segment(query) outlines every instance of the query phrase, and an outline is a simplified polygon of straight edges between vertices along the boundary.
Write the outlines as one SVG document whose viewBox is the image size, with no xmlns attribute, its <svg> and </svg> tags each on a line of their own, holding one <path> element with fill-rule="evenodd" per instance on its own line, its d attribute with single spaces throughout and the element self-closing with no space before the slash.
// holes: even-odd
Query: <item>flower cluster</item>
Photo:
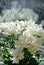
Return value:
<svg viewBox="0 0 44 65">
<path fill-rule="evenodd" d="M 42 46 L 42 42 L 44 39 L 44 30 L 43 30 L 41 25 L 35 24 L 35 21 L 34 23 L 31 19 L 28 21 L 20 21 L 10 22 L 0 23 L 0 34 L 2 31 L 2 34 L 6 35 L 6 36 L 14 34 L 14 37 L 17 36 L 17 39 L 14 39 L 15 43 L 14 41 L 14 45 L 15 49 L 13 49 L 13 48 L 8 50 L 9 52 L 9 53 L 14 57 L 9 59 L 13 60 L 14 63 L 19 63 L 19 59 L 20 61 L 23 57 L 24 59 L 24 54 L 23 49 L 26 48 L 28 49 L 30 53 L 34 55 L 37 51 L 41 50 Z"/>
<path fill-rule="evenodd" d="M 33 10 L 28 8 L 26 9 L 27 8 L 20 9 L 22 8 L 10 8 L 12 9 L 7 9 L 2 11 L 2 14 L 4 15 L 0 16 L 0 22 L 5 22 L 9 21 L 12 22 L 10 21 L 21 20 L 30 20 L 31 19 L 35 21 L 37 20 L 38 16 L 39 15 L 35 14 Z"/>
</svg>

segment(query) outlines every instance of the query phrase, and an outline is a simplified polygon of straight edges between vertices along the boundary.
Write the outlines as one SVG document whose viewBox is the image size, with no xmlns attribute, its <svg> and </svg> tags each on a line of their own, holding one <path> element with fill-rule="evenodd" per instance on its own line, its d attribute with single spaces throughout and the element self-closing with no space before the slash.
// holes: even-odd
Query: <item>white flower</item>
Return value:
<svg viewBox="0 0 44 65">
<path fill-rule="evenodd" d="M 2 11 L 3 15 L 0 20 L 1 21 L 2 19 L 2 23 L 4 20 L 4 22 L 8 22 L 9 20 L 9 22 L 17 20 L 30 20 L 31 19 L 35 21 L 37 20 L 38 16 L 35 12 L 34 14 L 34 11 L 28 8 L 27 9 L 25 8 L 20 9 L 22 8 L 10 8 L 12 9 L 7 9 Z"/>
<path fill-rule="evenodd" d="M 28 20 L 25 28 L 25 29 L 22 34 L 18 39 L 16 42 L 16 45 L 21 47 L 24 48 L 25 48 L 25 47 L 29 49 L 29 51 L 33 54 L 37 52 L 35 51 L 39 51 L 41 47 L 42 43 L 42 42 L 44 39 L 44 30 L 43 30 L 41 25 L 38 25 L 33 22 L 33 24 L 30 19 L 30 23 Z"/>
<path fill-rule="evenodd" d="M 17 34 L 21 32 L 22 31 L 21 26 L 20 24 L 16 22 L 13 22 L 9 23 L 11 22 L 8 22 L 4 23 L 0 23 L 0 30 L 2 30 L 5 35 L 7 32 L 8 36 L 10 34 Z"/>
<path fill-rule="evenodd" d="M 19 63 L 19 59 L 20 60 L 24 58 L 23 53 L 23 52 L 22 48 L 18 47 L 14 50 L 13 48 L 10 52 L 10 54 L 14 57 L 10 59 L 14 60 L 13 61 L 13 63 Z"/>
<path fill-rule="evenodd" d="M 0 29 L 2 32 L 2 33 L 7 35 L 14 34 L 14 36 L 17 36 L 19 33 L 18 39 L 17 40 L 13 40 L 15 41 L 14 45 L 16 49 L 12 49 L 12 51 L 10 48 L 9 53 L 14 57 L 12 58 L 10 59 L 13 60 L 13 63 L 19 63 L 19 59 L 20 61 L 23 57 L 24 59 L 23 53 L 23 49 L 26 48 L 28 49 L 30 53 L 34 55 L 37 51 L 42 50 L 40 49 L 44 46 L 42 46 L 42 41 L 44 41 L 44 31 L 42 27 L 42 25 L 35 24 L 35 21 L 34 23 L 32 19 L 28 20 L 30 21 L 18 21 L 18 20 L 14 22 L 10 22 L 0 23 Z"/>
</svg>

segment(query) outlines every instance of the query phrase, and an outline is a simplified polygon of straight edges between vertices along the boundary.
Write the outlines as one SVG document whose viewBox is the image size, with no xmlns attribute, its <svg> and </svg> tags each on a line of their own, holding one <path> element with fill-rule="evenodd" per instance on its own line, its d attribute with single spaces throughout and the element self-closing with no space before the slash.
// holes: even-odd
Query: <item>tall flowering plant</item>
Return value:
<svg viewBox="0 0 44 65">
<path fill-rule="evenodd" d="M 1 58 L 5 65 L 39 65 L 40 61 L 39 57 L 40 59 L 40 56 L 39 51 L 42 50 L 43 45 L 42 47 L 42 42 L 44 39 L 44 31 L 41 25 L 35 24 L 36 23 L 31 20 L 31 19 L 28 21 L 20 21 L 10 22 L 0 23 L 0 48 L 2 51 Z"/>
</svg>

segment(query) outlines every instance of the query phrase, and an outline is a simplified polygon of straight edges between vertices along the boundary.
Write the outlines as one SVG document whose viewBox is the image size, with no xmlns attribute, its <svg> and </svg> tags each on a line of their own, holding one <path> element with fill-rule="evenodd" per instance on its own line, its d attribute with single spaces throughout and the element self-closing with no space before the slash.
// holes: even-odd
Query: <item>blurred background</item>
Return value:
<svg viewBox="0 0 44 65">
<path fill-rule="evenodd" d="M 42 20 L 43 21 L 44 21 L 44 0 L 0 0 L 0 15 L 1 15 L 3 10 L 14 8 L 22 8 L 20 9 L 25 8 L 27 8 L 32 9 L 37 15 L 38 13 L 38 20 L 35 22 L 38 24 L 40 24 Z M 43 29 L 44 27 L 44 22 L 41 23 L 43 24 Z"/>
</svg>

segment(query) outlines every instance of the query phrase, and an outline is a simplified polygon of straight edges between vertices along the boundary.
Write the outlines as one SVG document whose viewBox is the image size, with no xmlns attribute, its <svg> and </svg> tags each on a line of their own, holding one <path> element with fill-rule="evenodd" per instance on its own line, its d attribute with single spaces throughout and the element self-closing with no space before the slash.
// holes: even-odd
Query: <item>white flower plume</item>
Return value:
<svg viewBox="0 0 44 65">
<path fill-rule="evenodd" d="M 18 40 L 15 40 L 15 44 L 13 45 L 17 48 L 16 49 L 12 49 L 10 52 L 10 54 L 14 57 L 12 58 L 13 62 L 18 63 L 20 59 L 21 60 L 24 56 L 23 55 L 23 49 L 26 48 L 28 49 L 31 54 L 35 54 L 37 51 L 41 50 L 42 46 L 42 41 L 44 41 L 44 31 L 41 25 L 35 24 L 35 21 L 34 23 L 31 19 L 28 21 L 20 21 L 10 22 L 0 23 L 0 32 L 1 32 L 6 35 L 9 35 L 14 34 L 14 37 L 16 35 L 17 37 L 18 34 L 22 34 L 18 36 Z"/>
</svg>

